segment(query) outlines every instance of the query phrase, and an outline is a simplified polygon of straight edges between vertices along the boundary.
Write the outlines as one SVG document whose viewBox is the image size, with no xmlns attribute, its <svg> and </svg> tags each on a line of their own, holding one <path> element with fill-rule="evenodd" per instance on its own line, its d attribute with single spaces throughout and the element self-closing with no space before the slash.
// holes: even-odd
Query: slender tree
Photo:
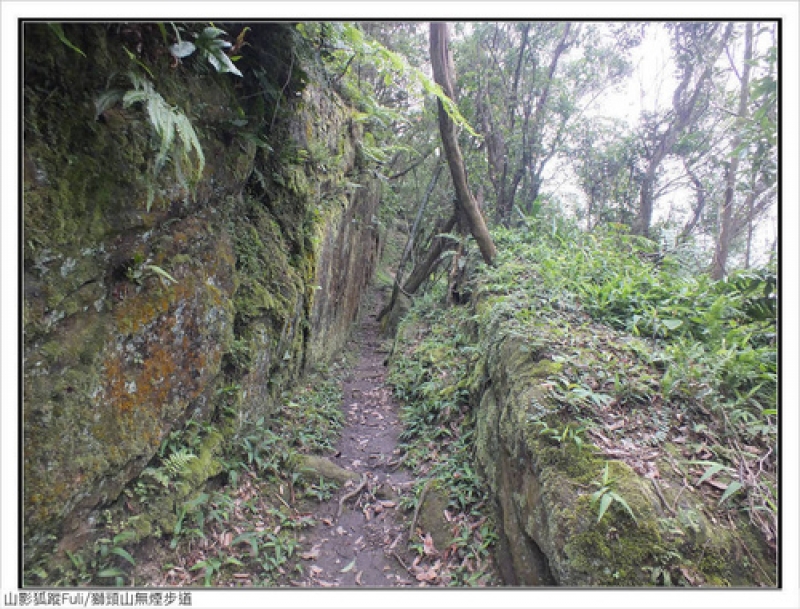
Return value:
<svg viewBox="0 0 800 609">
<path fill-rule="evenodd" d="M 711 273 L 713 279 L 721 279 L 726 274 L 726 266 L 729 253 L 733 220 L 733 212 L 737 173 L 740 163 L 738 154 L 733 153 L 726 164 L 725 169 L 725 189 L 719 212 L 719 227 Z M 753 22 L 748 22 L 745 27 L 744 57 L 742 73 L 740 80 L 740 92 L 732 145 L 734 153 L 741 145 L 742 139 L 740 133 L 741 123 L 747 120 L 751 67 L 753 55 Z"/>
<path fill-rule="evenodd" d="M 440 132 L 445 155 L 447 160 L 456 194 L 457 215 L 475 239 L 485 262 L 492 265 L 496 253 L 496 249 L 474 196 L 469 188 L 465 166 L 457 138 L 456 125 L 443 106 L 441 100 L 437 100 Z M 449 33 L 447 23 L 433 22 L 430 25 L 430 49 L 434 80 L 451 100 L 456 101 L 454 82 L 454 66 L 449 44 Z"/>
<path fill-rule="evenodd" d="M 633 227 L 635 233 L 649 237 L 659 168 L 666 157 L 673 152 L 681 134 L 697 120 L 705 107 L 705 94 L 710 83 L 714 65 L 731 36 L 734 23 L 727 23 L 721 35 L 717 34 L 723 24 L 711 23 L 681 23 L 673 25 L 673 41 L 680 79 L 672 98 L 672 111 L 666 122 L 653 127 L 648 156 L 641 184 L 638 216 Z"/>
</svg>

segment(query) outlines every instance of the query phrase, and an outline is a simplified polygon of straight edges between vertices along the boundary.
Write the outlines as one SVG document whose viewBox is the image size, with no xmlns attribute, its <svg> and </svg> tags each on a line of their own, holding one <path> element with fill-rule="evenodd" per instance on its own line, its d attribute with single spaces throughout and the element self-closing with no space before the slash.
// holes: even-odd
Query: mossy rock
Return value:
<svg viewBox="0 0 800 609">
<path fill-rule="evenodd" d="M 510 313 L 504 317 L 493 312 L 493 306 L 501 306 L 503 299 L 492 296 L 477 302 L 481 357 L 475 366 L 482 377 L 469 379 L 476 419 L 476 457 L 478 468 L 496 504 L 501 537 L 500 560 L 507 582 L 531 585 L 546 584 L 549 575 L 553 584 L 568 586 L 748 586 L 775 585 L 774 570 L 765 547 L 744 517 L 737 516 L 734 527 L 721 518 L 718 506 L 699 492 L 683 488 L 683 478 L 670 479 L 670 463 L 662 463 L 660 479 L 646 478 L 625 462 L 606 456 L 578 430 L 584 424 L 574 418 L 574 407 L 545 388 L 563 367 L 556 359 L 565 320 L 540 321 L 521 330 Z M 611 503 L 600 518 L 600 502 L 591 495 L 604 487 Z M 602 335 L 613 351 L 618 340 L 620 353 L 625 349 L 622 339 L 605 329 Z M 572 335 L 594 331 L 588 326 L 571 326 Z M 607 486 L 603 487 L 604 467 L 609 473 Z M 666 454 L 676 452 L 666 444 Z M 738 568 L 744 560 L 750 568 Z"/>
<path fill-rule="evenodd" d="M 321 477 L 327 480 L 335 482 L 341 485 L 349 481 L 359 481 L 361 478 L 359 474 L 343 468 L 326 458 L 313 455 L 300 455 L 297 466 L 297 471 L 302 475 L 312 481 L 317 481 Z"/>
<path fill-rule="evenodd" d="M 448 522 L 443 513 L 448 507 L 449 501 L 447 493 L 440 483 L 433 483 L 428 488 L 418 512 L 417 526 L 426 534 L 430 534 L 436 549 L 441 552 L 448 548 L 453 542 L 452 523 Z"/>
</svg>

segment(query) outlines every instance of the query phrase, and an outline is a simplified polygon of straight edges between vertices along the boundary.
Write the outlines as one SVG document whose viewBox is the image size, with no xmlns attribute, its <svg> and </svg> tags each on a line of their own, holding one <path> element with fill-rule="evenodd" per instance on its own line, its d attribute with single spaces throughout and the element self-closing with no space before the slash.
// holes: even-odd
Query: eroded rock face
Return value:
<svg viewBox="0 0 800 609">
<path fill-rule="evenodd" d="M 716 501 L 690 487 L 674 473 L 670 460 L 677 449 L 668 438 L 658 450 L 637 450 L 632 435 L 619 444 L 627 449 L 591 446 L 566 406 L 547 390 L 553 375 L 559 374 L 560 333 L 568 319 L 543 320 L 528 337 L 494 313 L 485 293 L 476 296 L 479 339 L 483 354 L 474 376 L 473 397 L 475 405 L 477 465 L 495 503 L 501 539 L 498 558 L 505 581 L 510 585 L 609 586 L 689 585 L 702 586 L 751 586 L 774 585 L 774 569 L 766 547 L 744 517 L 725 521 Z M 569 335 L 576 337 L 585 332 L 603 333 L 611 352 L 623 343 L 623 338 L 600 326 L 585 325 L 585 321 L 570 325 Z M 615 499 L 600 520 L 599 505 L 591 496 L 604 486 L 626 502 L 635 518 Z M 743 568 L 741 557 L 746 555 L 752 568 Z"/>
<path fill-rule="evenodd" d="M 373 220 L 381 193 L 358 163 L 359 130 L 350 117 L 350 109 L 333 93 L 313 84 L 311 63 L 305 72 L 289 72 L 304 52 L 286 26 L 257 24 L 248 35 L 250 55 L 242 60 L 243 80 L 228 74 L 200 74 L 189 64 L 171 68 L 156 24 L 135 24 L 132 29 L 105 25 L 66 25 L 66 35 L 92 62 L 60 43 L 45 24 L 25 25 L 24 256 L 24 332 L 23 472 L 25 561 L 28 565 L 56 547 L 79 547 L 92 527 L 93 511 L 115 498 L 146 466 L 166 436 L 191 421 L 212 422 L 224 406 L 237 408 L 242 416 L 275 414 L 278 396 L 308 363 L 324 361 L 342 341 L 357 311 L 360 294 L 374 268 L 380 242 Z M 130 36 L 142 42 L 139 60 L 151 70 L 158 93 L 190 117 L 203 148 L 206 164 L 200 181 L 189 189 L 171 170 L 151 173 L 158 143 L 143 107 L 117 105 L 96 116 L 94 103 L 115 75 L 135 68 L 124 49 Z M 264 82 L 280 83 L 285 97 L 277 110 L 258 97 Z M 204 474 L 214 475 L 213 452 L 225 442 L 222 428 L 205 458 Z M 345 184 L 359 183 L 364 187 L 349 191 Z"/>
</svg>

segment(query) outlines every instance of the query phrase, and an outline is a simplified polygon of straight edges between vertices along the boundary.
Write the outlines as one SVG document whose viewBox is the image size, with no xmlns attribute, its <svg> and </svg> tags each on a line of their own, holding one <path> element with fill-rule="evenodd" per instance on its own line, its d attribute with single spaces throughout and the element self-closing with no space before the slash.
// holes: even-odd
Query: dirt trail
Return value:
<svg viewBox="0 0 800 609">
<path fill-rule="evenodd" d="M 317 511 L 318 526 L 308 532 L 305 542 L 303 586 L 320 587 L 379 587 L 410 586 L 419 584 L 408 570 L 414 557 L 407 553 L 410 516 L 401 510 L 399 504 L 401 497 L 410 493 L 414 478 L 399 466 L 398 434 L 402 431 L 397 412 L 399 408 L 385 382 L 387 353 L 382 348 L 376 316 L 381 302 L 373 297 L 369 302 L 372 311 L 364 315 L 359 330 L 349 346 L 360 349 L 358 362 L 343 384 L 343 404 L 346 420 L 335 455 L 329 458 L 336 464 L 360 475 L 362 480 L 344 485 L 330 501 L 320 505 Z"/>
</svg>

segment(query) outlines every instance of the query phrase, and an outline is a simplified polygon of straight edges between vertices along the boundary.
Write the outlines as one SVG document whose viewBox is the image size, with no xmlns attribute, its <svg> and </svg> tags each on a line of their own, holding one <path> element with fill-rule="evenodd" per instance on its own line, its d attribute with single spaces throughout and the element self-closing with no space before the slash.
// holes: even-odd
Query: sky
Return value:
<svg viewBox="0 0 800 609">
<path fill-rule="evenodd" d="M 631 50 L 632 75 L 619 86 L 603 95 L 596 106 L 588 115 L 611 117 L 624 120 L 632 127 L 636 126 L 643 111 L 650 113 L 667 110 L 672 107 L 672 95 L 678 83 L 674 73 L 675 68 L 670 47 L 670 33 L 663 27 L 647 27 L 641 44 Z M 689 219 L 694 198 L 692 190 L 688 188 L 678 188 L 657 201 L 654 210 L 654 223 L 670 218 L 684 223 Z M 775 240 L 778 228 L 778 206 L 774 205 L 758 222 L 753 241 L 753 265 L 763 264 L 769 260 L 771 247 Z M 661 164 L 670 173 L 677 176 L 683 173 L 679 164 L 668 158 Z M 571 198 L 583 200 L 583 195 L 567 184 L 560 187 L 560 192 L 569 194 Z M 734 75 L 727 86 L 735 90 L 739 86 Z M 717 65 L 727 68 L 727 60 L 723 55 Z"/>
</svg>

